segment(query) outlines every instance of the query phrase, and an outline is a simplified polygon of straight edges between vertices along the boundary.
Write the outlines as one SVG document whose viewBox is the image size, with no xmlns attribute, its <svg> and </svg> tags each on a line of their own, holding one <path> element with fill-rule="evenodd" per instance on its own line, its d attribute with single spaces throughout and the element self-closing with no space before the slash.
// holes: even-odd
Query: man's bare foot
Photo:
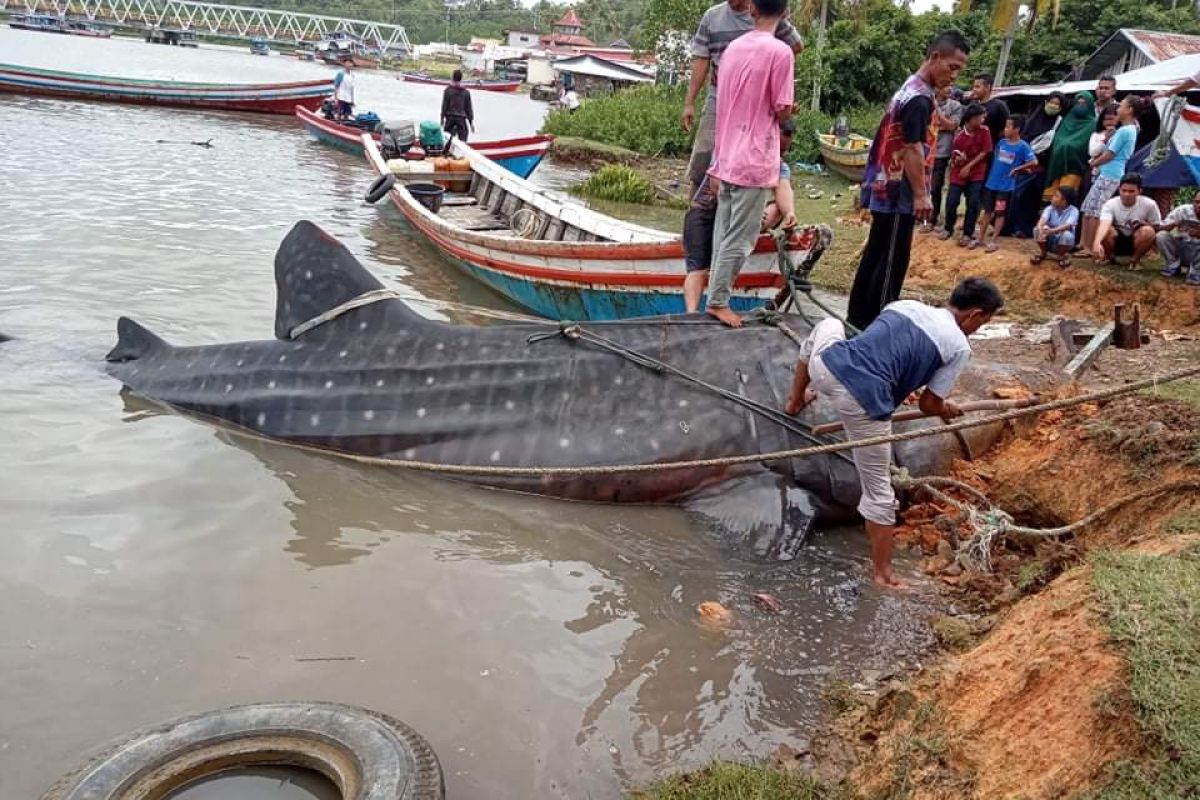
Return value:
<svg viewBox="0 0 1200 800">
<path fill-rule="evenodd" d="M 713 307 L 709 306 L 707 309 L 707 313 L 719 320 L 724 324 L 734 328 L 738 328 L 743 326 L 743 321 L 741 317 L 726 306 Z"/>
<path fill-rule="evenodd" d="M 903 591 L 909 588 L 908 584 L 896 577 L 891 571 L 884 573 L 876 572 L 873 577 L 874 582 L 884 588 L 892 590 Z"/>
</svg>

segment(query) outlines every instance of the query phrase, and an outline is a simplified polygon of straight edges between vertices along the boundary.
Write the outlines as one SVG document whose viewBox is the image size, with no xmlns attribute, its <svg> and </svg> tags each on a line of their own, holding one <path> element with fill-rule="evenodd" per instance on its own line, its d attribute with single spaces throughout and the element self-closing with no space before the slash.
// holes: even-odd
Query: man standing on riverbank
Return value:
<svg viewBox="0 0 1200 800">
<path fill-rule="evenodd" d="M 721 81 L 718 86 L 715 144 L 709 176 L 720 182 L 713 239 L 713 265 L 709 275 L 707 313 L 729 326 L 740 327 L 743 320 L 727 306 L 733 284 L 758 238 L 768 197 L 780 180 L 780 124 L 790 118 L 794 99 L 794 51 L 776 38 L 775 33 L 787 10 L 787 0 L 753 0 L 754 29 L 731 44 L 724 56 Z"/>
<path fill-rule="evenodd" d="M 444 89 L 441 111 L 441 120 L 443 129 L 450 135 L 455 136 L 462 142 L 467 142 L 470 131 L 473 127 L 473 110 L 470 92 L 461 85 L 462 75 L 461 70 L 454 70 L 451 84 Z"/>
<path fill-rule="evenodd" d="M 872 144 L 863 184 L 872 216 L 870 233 L 857 270 L 849 300 L 848 321 L 858 329 L 865 329 L 887 304 L 897 300 L 907 272 L 915 220 L 927 220 L 932 212 L 929 179 L 937 131 L 933 123 L 935 89 L 952 84 L 966 64 L 970 48 L 961 33 L 951 30 L 939 34 L 930 45 L 925 62 L 900 88 L 889 103 Z"/>
<path fill-rule="evenodd" d="M 688 169 L 691 193 L 696 194 L 708 171 L 714 147 L 718 64 L 723 54 L 732 42 L 754 28 L 750 0 L 729 0 L 710 7 L 703 15 L 692 43 L 692 71 L 681 121 L 684 129 L 690 132 L 695 121 L 695 102 L 707 78 L 709 86 L 697 127 Z M 803 49 L 803 39 L 787 19 L 780 19 L 774 32 L 775 36 L 789 46 L 795 55 Z"/>
</svg>

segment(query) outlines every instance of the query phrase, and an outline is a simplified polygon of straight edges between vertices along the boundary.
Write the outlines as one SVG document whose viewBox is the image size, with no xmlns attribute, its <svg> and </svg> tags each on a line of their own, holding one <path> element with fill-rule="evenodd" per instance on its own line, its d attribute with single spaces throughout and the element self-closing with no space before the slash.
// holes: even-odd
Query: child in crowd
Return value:
<svg viewBox="0 0 1200 800">
<path fill-rule="evenodd" d="M 1055 252 L 1058 257 L 1058 266 L 1065 268 L 1071 265 L 1070 253 L 1075 243 L 1075 231 L 1079 223 L 1079 212 L 1075 204 L 1076 196 L 1074 190 L 1069 187 L 1061 186 L 1053 192 L 1051 203 L 1043 212 L 1035 230 L 1035 237 L 1041 253 L 1031 257 L 1031 263 L 1037 265 L 1046 259 L 1049 251 Z"/>
<path fill-rule="evenodd" d="M 962 114 L 963 127 L 954 139 L 950 166 L 950 184 L 946 204 L 945 228 L 936 237 L 942 241 L 952 237 L 957 222 L 958 208 L 962 196 L 966 194 L 966 211 L 959 246 L 966 247 L 975 242 L 975 229 L 980 207 L 980 197 L 987 171 L 987 157 L 992 153 L 993 147 L 990 132 L 985 124 L 986 110 L 982 104 L 970 104 Z"/>
<path fill-rule="evenodd" d="M 996 238 L 1004 225 L 1004 220 L 1016 183 L 1016 177 L 1019 173 L 1034 170 L 1037 165 L 1037 157 L 1031 146 L 1020 138 L 1024 117 L 1012 114 L 1007 120 L 1003 132 L 1003 137 L 997 145 L 991 167 L 984 188 L 982 202 L 984 215 L 979 237 L 980 241 L 987 238 L 988 227 L 992 224 L 992 235 L 985 248 L 985 252 L 992 253 L 998 250 Z"/>
</svg>

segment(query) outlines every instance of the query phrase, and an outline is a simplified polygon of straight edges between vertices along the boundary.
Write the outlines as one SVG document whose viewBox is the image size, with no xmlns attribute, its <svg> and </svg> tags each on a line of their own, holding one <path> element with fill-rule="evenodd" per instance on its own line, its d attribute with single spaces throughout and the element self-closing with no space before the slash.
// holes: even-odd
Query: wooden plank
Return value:
<svg viewBox="0 0 1200 800">
<path fill-rule="evenodd" d="M 1115 327 L 1114 323 L 1109 323 L 1095 335 L 1092 339 L 1064 368 L 1064 372 L 1073 380 L 1077 381 L 1084 370 L 1093 364 L 1103 349 L 1111 343 L 1114 333 Z"/>
</svg>

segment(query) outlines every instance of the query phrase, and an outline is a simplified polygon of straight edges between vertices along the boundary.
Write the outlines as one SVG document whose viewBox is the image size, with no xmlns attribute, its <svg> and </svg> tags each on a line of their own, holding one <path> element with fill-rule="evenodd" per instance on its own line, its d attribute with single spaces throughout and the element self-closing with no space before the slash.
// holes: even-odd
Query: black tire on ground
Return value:
<svg viewBox="0 0 1200 800">
<path fill-rule="evenodd" d="M 367 709 L 332 703 L 279 702 L 241 706 L 180 718 L 144 729 L 109 746 L 53 785 L 40 800 L 158 800 L 195 781 L 218 772 L 252 766 L 294 766 L 322 773 L 338 789 L 343 800 L 442 800 L 444 794 L 443 774 L 435 753 L 421 735 L 397 719 Z"/>
<path fill-rule="evenodd" d="M 396 182 L 395 176 L 391 172 L 379 176 L 371 185 L 364 197 L 367 203 L 374 204 L 387 195 Z"/>
</svg>

